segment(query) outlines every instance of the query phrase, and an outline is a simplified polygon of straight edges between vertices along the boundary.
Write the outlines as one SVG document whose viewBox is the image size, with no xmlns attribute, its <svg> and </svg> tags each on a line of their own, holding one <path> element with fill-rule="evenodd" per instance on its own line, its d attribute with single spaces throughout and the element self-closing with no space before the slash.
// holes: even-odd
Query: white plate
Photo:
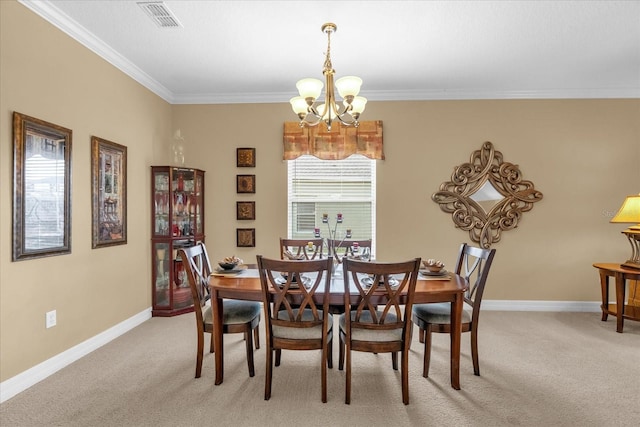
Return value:
<svg viewBox="0 0 640 427">
<path fill-rule="evenodd" d="M 364 277 L 361 281 L 365 286 L 366 288 L 370 288 L 373 284 L 373 278 L 369 277 Z M 392 289 L 396 288 L 400 285 L 399 284 L 398 280 L 392 277 L 389 278 L 389 283 Z M 385 283 L 381 282 L 377 285 L 380 287 L 384 287 L 384 284 Z"/>
<path fill-rule="evenodd" d="M 214 272 L 220 274 L 235 274 L 239 273 L 245 269 L 230 269 L 216 268 Z"/>
<path fill-rule="evenodd" d="M 283 276 L 279 276 L 275 278 L 275 282 L 280 285 L 284 285 L 287 281 L 287 278 Z M 308 288 L 311 281 L 312 280 L 308 277 L 303 275 L 302 277 L 301 275 L 303 285 L 307 288 Z M 292 282 L 289 289 L 293 289 L 298 288 L 298 284 L 297 280 Z"/>
<path fill-rule="evenodd" d="M 446 276 L 448 275 L 448 271 L 445 269 L 440 270 L 442 271 L 437 272 L 433 272 L 426 270 L 420 270 L 419 273 L 425 276 Z"/>
</svg>

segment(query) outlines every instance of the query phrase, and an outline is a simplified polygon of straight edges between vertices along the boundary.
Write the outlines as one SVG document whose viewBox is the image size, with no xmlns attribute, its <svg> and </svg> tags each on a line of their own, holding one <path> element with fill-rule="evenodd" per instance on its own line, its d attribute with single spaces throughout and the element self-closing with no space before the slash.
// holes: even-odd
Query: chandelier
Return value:
<svg viewBox="0 0 640 427">
<path fill-rule="evenodd" d="M 290 102 L 293 110 L 300 119 L 300 126 L 316 126 L 321 122 L 325 122 L 330 132 L 332 122 L 337 118 L 343 125 L 356 127 L 359 125 L 358 118 L 364 110 L 367 99 L 358 95 L 362 81 L 359 77 L 351 76 L 346 76 L 335 81 L 335 87 L 338 91 L 339 95 L 343 98 L 342 105 L 338 106 L 334 92 L 334 77 L 335 71 L 332 66 L 330 55 L 331 34 L 338 30 L 335 23 L 326 23 L 320 29 L 327 34 L 328 43 L 323 71 L 325 77 L 326 91 L 324 103 L 318 102 L 323 86 L 323 81 L 312 78 L 306 78 L 298 81 L 296 85 L 300 95 L 291 99 Z"/>
</svg>

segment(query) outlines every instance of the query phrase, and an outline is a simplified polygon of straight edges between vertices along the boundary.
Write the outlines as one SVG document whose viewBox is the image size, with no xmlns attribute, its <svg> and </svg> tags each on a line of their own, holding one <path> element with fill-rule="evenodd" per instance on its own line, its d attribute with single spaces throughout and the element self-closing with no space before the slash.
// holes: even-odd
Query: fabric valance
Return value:
<svg viewBox="0 0 640 427">
<path fill-rule="evenodd" d="M 285 122 L 283 137 L 284 151 L 283 160 L 292 160 L 304 155 L 311 155 L 324 160 L 342 160 L 353 154 L 361 154 L 371 159 L 384 160 L 382 121 L 360 121 L 358 128 L 334 124 L 331 131 L 327 131 L 326 125 L 322 123 L 313 127 L 300 127 L 299 122 Z"/>
</svg>

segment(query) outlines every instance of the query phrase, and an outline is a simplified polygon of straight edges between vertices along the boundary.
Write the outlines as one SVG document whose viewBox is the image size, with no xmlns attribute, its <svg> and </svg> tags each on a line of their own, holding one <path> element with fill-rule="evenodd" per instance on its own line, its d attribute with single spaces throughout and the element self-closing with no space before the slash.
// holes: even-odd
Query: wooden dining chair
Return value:
<svg viewBox="0 0 640 427">
<path fill-rule="evenodd" d="M 372 247 L 372 242 L 371 238 L 366 240 L 330 240 L 330 245 L 337 250 L 339 255 L 347 255 L 352 256 L 357 255 L 353 250 L 354 243 L 358 244 L 360 248 L 369 248 L 370 251 Z"/>
<path fill-rule="evenodd" d="M 204 345 L 204 331 L 211 334 L 210 352 L 214 353 L 213 324 L 212 307 L 208 301 L 210 300 L 209 279 L 211 272 L 211 266 L 205 246 L 202 242 L 191 247 L 181 248 L 178 252 L 179 256 L 182 261 L 188 280 L 193 298 L 197 329 L 197 341 L 196 378 L 201 377 Z M 261 306 L 260 302 L 235 300 L 223 300 L 223 333 L 243 333 L 246 343 L 246 351 L 248 368 L 250 378 L 255 375 L 253 356 L 254 339 L 256 349 L 260 348 L 259 329 Z"/>
<path fill-rule="evenodd" d="M 328 300 L 331 281 L 331 259 L 297 261 L 269 259 L 258 255 L 257 259 L 263 297 L 263 305 L 265 313 L 266 348 L 265 400 L 270 400 L 272 385 L 273 353 L 283 350 L 321 350 L 321 397 L 324 404 L 327 400 L 327 367 L 332 368 L 333 317 L 328 310 Z"/>
<path fill-rule="evenodd" d="M 401 352 L 401 365 L 402 399 L 405 405 L 409 403 L 408 358 L 411 341 L 411 323 L 410 316 L 415 292 L 416 282 L 421 260 L 417 258 L 410 261 L 391 263 L 368 262 L 344 258 L 343 265 L 345 300 L 345 313 L 339 316 L 339 370 L 343 369 L 346 355 L 346 376 L 345 403 L 350 404 L 351 390 L 352 360 L 351 352 L 356 351 L 376 353 L 392 353 L 392 368 L 398 370 L 397 355 Z M 400 296 L 406 292 L 406 301 L 401 301 Z"/>
<path fill-rule="evenodd" d="M 463 310 L 462 317 L 462 332 L 471 332 L 471 349 L 473 365 L 475 375 L 480 376 L 478 354 L 478 327 L 481 302 L 487 279 L 496 250 L 473 247 L 463 243 L 460 248 L 454 272 L 467 280 L 469 287 L 464 297 L 464 305 L 471 308 L 471 315 L 468 310 Z M 450 323 L 451 303 L 428 303 L 426 304 L 417 304 L 413 306 L 412 321 L 419 326 L 419 337 L 424 346 L 423 377 L 428 377 L 432 337 L 431 333 L 450 333 Z"/>
<path fill-rule="evenodd" d="M 320 238 L 316 239 L 290 239 L 280 238 L 280 260 L 311 260 L 322 257 L 322 255 L 324 240 Z M 309 249 L 308 244 L 310 241 L 312 244 L 312 249 Z"/>
</svg>

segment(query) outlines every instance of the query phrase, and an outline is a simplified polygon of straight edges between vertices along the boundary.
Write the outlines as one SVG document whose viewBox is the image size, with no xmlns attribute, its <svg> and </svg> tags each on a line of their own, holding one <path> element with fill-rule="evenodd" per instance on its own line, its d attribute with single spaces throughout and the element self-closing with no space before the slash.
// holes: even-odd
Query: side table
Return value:
<svg viewBox="0 0 640 427">
<path fill-rule="evenodd" d="M 624 319 L 640 321 L 640 306 L 625 305 L 625 293 L 627 280 L 640 280 L 640 270 L 623 267 L 619 264 L 615 263 L 596 263 L 592 265 L 599 270 L 602 298 L 602 321 L 606 321 L 609 314 L 616 316 L 617 320 L 616 330 L 619 334 L 623 332 Z M 615 277 L 616 295 L 616 304 L 609 304 L 609 277 Z"/>
</svg>

